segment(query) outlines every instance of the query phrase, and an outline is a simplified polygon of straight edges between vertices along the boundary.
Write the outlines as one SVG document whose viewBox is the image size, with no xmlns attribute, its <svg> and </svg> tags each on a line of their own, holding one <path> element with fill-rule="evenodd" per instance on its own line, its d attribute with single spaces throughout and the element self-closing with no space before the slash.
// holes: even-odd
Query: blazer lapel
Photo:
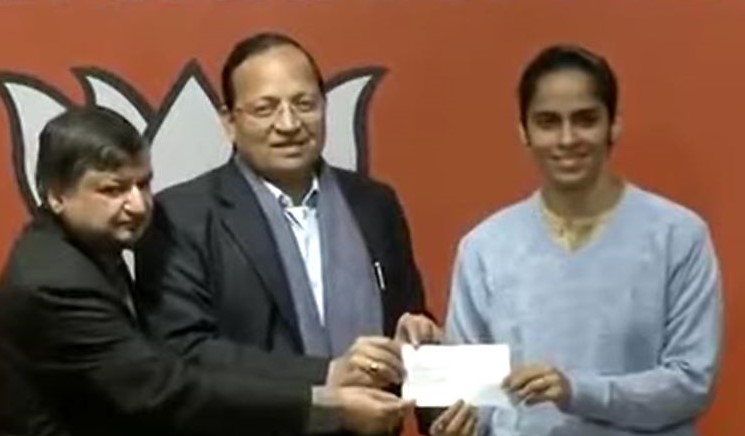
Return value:
<svg viewBox="0 0 745 436">
<path fill-rule="evenodd" d="M 139 325 L 135 308 L 132 301 L 133 283 L 132 278 L 123 259 L 119 256 L 108 258 L 85 247 L 67 233 L 56 218 L 49 212 L 40 207 L 36 212 L 36 217 L 34 221 L 35 230 L 46 233 L 68 245 L 72 246 L 80 255 L 93 264 L 100 275 L 102 285 L 100 290 L 110 295 L 114 301 L 122 303 L 125 315 L 134 328 Z"/>
<path fill-rule="evenodd" d="M 387 286 L 385 291 L 379 293 L 383 315 L 383 330 L 392 336 L 399 315 L 397 302 L 399 298 L 395 292 L 396 277 L 391 275 L 394 259 L 391 259 L 393 249 L 389 246 L 392 242 L 394 235 L 390 233 L 387 222 L 390 218 L 390 205 L 386 203 L 385 197 L 378 194 L 374 189 L 348 177 L 338 177 L 339 182 L 342 192 L 357 223 L 373 263 L 379 262 Z"/>
<path fill-rule="evenodd" d="M 266 218 L 255 195 L 239 170 L 232 161 L 223 167 L 218 180 L 217 190 L 224 206 L 222 217 L 225 227 L 247 258 L 255 267 L 268 292 L 272 297 L 279 310 L 280 314 L 291 330 L 295 339 L 302 350 L 302 341 L 292 298 L 277 246 Z"/>
<path fill-rule="evenodd" d="M 368 192 L 359 192 L 358 186 L 350 182 L 337 171 L 337 180 L 349 207 L 357 223 L 370 256 L 372 262 L 381 261 L 385 249 L 380 245 L 386 240 L 385 235 L 381 233 L 383 218 L 379 205 L 371 203 L 371 197 Z"/>
</svg>

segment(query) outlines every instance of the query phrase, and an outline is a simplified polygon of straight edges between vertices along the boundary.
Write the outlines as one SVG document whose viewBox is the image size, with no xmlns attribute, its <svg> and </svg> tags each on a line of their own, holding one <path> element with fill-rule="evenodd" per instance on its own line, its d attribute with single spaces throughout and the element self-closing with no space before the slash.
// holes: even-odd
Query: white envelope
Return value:
<svg viewBox="0 0 745 436">
<path fill-rule="evenodd" d="M 419 407 L 448 407 L 460 399 L 473 406 L 491 406 L 512 407 L 509 397 L 501 388 L 502 381 L 510 372 L 510 348 L 504 344 L 480 344 L 476 345 L 425 345 L 415 348 L 409 344 L 402 347 L 402 357 L 406 372 L 406 376 L 402 389 L 402 398 L 414 400 Z"/>
</svg>

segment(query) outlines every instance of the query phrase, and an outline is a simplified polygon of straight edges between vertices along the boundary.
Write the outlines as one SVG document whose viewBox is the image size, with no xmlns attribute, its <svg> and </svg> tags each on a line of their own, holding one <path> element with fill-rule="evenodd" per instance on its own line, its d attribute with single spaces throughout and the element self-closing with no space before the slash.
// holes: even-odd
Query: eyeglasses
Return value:
<svg viewBox="0 0 745 436">
<path fill-rule="evenodd" d="M 288 114 L 300 120 L 311 120 L 321 115 L 323 111 L 324 103 L 324 99 L 319 96 L 302 96 L 289 101 L 287 100 L 265 98 L 253 103 L 248 103 L 241 105 L 237 105 L 233 108 L 233 112 L 238 113 L 256 121 L 270 123 L 275 122 L 283 114 Z"/>
</svg>

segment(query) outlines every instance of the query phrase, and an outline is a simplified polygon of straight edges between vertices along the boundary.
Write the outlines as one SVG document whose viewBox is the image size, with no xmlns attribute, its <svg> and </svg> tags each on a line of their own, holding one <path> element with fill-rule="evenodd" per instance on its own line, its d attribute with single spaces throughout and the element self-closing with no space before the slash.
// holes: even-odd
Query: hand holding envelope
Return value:
<svg viewBox="0 0 745 436">
<path fill-rule="evenodd" d="M 475 435 L 478 423 L 478 414 L 476 408 L 467 404 L 461 400 L 451 406 L 439 415 L 431 425 L 428 432 L 432 436 L 471 436 Z"/>
<path fill-rule="evenodd" d="M 405 313 L 398 320 L 394 339 L 378 336 L 365 336 L 357 338 L 345 353 L 331 361 L 327 375 L 327 384 L 335 386 L 366 386 L 384 389 L 392 385 L 396 385 L 402 382 L 404 370 L 401 360 L 400 346 L 405 342 L 417 346 L 422 343 L 437 343 L 441 341 L 443 331 L 429 318 L 420 314 Z"/>
<path fill-rule="evenodd" d="M 543 402 L 553 402 L 560 408 L 564 407 L 568 401 L 571 395 L 571 390 L 569 382 L 566 377 L 560 370 L 545 364 L 534 364 L 520 367 L 516 369 L 503 381 L 502 385 L 510 394 L 515 396 L 519 401 L 523 402 L 527 405 L 537 404 Z"/>
<path fill-rule="evenodd" d="M 402 390 L 402 398 L 415 401 L 418 407 L 448 407 L 461 400 L 470 405 L 477 406 L 496 406 L 511 408 L 512 404 L 508 395 L 502 388 L 502 382 L 510 373 L 510 350 L 506 344 L 480 344 L 476 345 L 440 345 L 432 346 L 426 345 L 415 348 L 409 345 L 402 345 L 402 355 L 406 376 Z"/>
</svg>

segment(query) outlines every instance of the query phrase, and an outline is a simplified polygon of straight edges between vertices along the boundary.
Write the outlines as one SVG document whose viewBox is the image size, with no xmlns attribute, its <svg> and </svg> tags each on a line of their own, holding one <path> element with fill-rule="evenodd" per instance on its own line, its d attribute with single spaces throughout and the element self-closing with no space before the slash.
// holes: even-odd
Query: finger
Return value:
<svg viewBox="0 0 745 436">
<path fill-rule="evenodd" d="M 533 379 L 547 372 L 543 368 L 542 366 L 532 365 L 515 369 L 504 381 L 502 385 L 511 391 L 516 391 L 521 389 L 522 387 Z"/>
<path fill-rule="evenodd" d="M 420 320 L 413 321 L 406 327 L 407 333 L 408 342 L 416 348 L 425 343 L 431 342 L 431 332 L 430 328 L 429 323 Z"/>
<path fill-rule="evenodd" d="M 382 403 L 381 411 L 392 425 L 394 427 L 399 424 L 409 410 L 413 409 L 414 405 L 413 400 L 404 400 L 396 397 L 395 400 L 388 400 Z"/>
<path fill-rule="evenodd" d="M 365 386 L 371 386 L 383 388 L 393 383 L 397 383 L 400 379 L 400 375 L 383 362 L 377 361 L 360 354 L 353 356 L 350 360 L 351 365 L 353 366 L 355 375 L 359 378 L 359 383 Z"/>
<path fill-rule="evenodd" d="M 477 425 L 478 421 L 477 415 L 474 413 L 470 415 L 467 421 L 463 427 L 460 435 L 465 436 L 470 436 L 475 435 Z"/>
<path fill-rule="evenodd" d="M 531 405 L 551 400 L 546 395 L 547 391 L 555 387 L 561 388 L 561 379 L 557 372 L 552 368 L 545 365 L 538 365 L 535 369 L 547 371 L 527 383 L 523 390 L 519 395 L 527 405 Z"/>
<path fill-rule="evenodd" d="M 384 369 L 388 372 L 392 373 L 393 377 L 396 381 L 402 381 L 404 374 L 404 368 L 403 363 L 400 357 L 391 354 L 385 350 L 377 347 L 367 346 L 358 350 L 358 355 L 362 362 L 365 366 L 362 368 L 370 369 L 374 372 L 379 372 L 374 368 Z"/>
<path fill-rule="evenodd" d="M 351 354 L 354 355 L 361 355 L 374 360 L 387 362 L 392 366 L 402 366 L 402 360 L 400 352 L 400 348 L 393 349 L 393 350 L 388 347 L 370 343 L 366 343 L 355 348 Z"/>
<path fill-rule="evenodd" d="M 422 332 L 420 338 L 420 343 L 441 343 L 443 340 L 444 334 L 441 328 L 433 321 L 425 316 L 421 316 L 422 327 Z"/>
<path fill-rule="evenodd" d="M 396 428 L 401 425 L 406 413 L 408 409 L 408 402 L 399 400 L 399 404 L 394 408 L 389 410 L 386 417 L 387 423 L 387 428 L 389 433 L 393 433 Z"/>
<path fill-rule="evenodd" d="M 503 381 L 503 387 L 509 391 L 513 391 L 518 390 L 525 384 L 528 378 L 533 377 L 527 368 L 519 368 L 512 371 Z"/>
<path fill-rule="evenodd" d="M 386 387 L 392 383 L 398 376 L 397 372 L 391 369 L 382 362 L 371 358 L 367 356 L 358 350 L 347 358 L 347 364 L 352 375 L 352 379 L 349 384 L 353 385 L 368 386 L 382 388 Z"/>
<path fill-rule="evenodd" d="M 435 322 L 423 315 L 415 315 L 411 317 L 410 329 L 416 337 L 416 345 L 420 345 L 426 343 L 441 343 L 444 335 L 442 331 Z"/>
<path fill-rule="evenodd" d="M 513 375 L 509 376 L 509 379 L 505 381 L 507 389 L 511 392 L 519 394 L 522 391 L 534 380 L 540 375 L 529 372 L 521 372 Z"/>
<path fill-rule="evenodd" d="M 410 344 L 415 347 L 419 345 L 420 338 L 420 334 L 416 331 L 416 327 L 411 324 L 405 324 L 407 325 L 402 325 L 398 328 L 395 336 L 395 340 L 403 344 Z"/>
<path fill-rule="evenodd" d="M 430 342 L 433 343 L 439 344 L 443 342 L 444 340 L 444 333 L 442 329 L 432 322 L 430 325 L 431 330 L 430 337 Z"/>
<path fill-rule="evenodd" d="M 441 413 L 433 423 L 430 428 L 430 433 L 435 434 L 439 434 L 445 429 L 447 425 L 458 412 L 461 406 L 464 404 L 462 400 L 460 400 L 455 403 L 449 407 L 442 413 Z"/>
<path fill-rule="evenodd" d="M 407 312 L 400 316 L 397 322 L 396 332 L 395 336 L 397 340 L 400 340 L 404 342 L 408 342 L 411 340 L 408 327 L 409 319 L 411 318 L 411 314 Z"/>
<path fill-rule="evenodd" d="M 373 388 L 381 388 L 385 387 L 382 381 L 378 378 L 372 376 L 369 372 L 364 370 L 361 366 L 354 363 L 352 363 L 352 367 L 351 376 L 345 382 L 345 386 L 353 386 Z"/>
<path fill-rule="evenodd" d="M 526 405 L 532 405 L 544 402 L 557 400 L 561 391 L 560 387 L 556 385 L 552 385 L 540 391 L 535 391 L 526 397 L 525 401 Z"/>
<path fill-rule="evenodd" d="M 367 344 L 371 344 L 383 347 L 391 347 L 391 350 L 396 350 L 399 348 L 391 338 L 383 336 L 364 336 L 357 338 L 353 346 Z"/>
<path fill-rule="evenodd" d="M 371 349 L 378 350 L 378 352 L 389 354 L 391 359 L 400 360 L 401 358 L 401 344 L 387 337 L 364 337 L 357 340 L 351 350 L 353 353 Z"/>
<path fill-rule="evenodd" d="M 386 391 L 378 389 L 368 388 L 362 388 L 367 396 L 372 399 L 376 401 L 398 407 L 402 401 L 402 399 L 396 395 Z"/>
<path fill-rule="evenodd" d="M 376 359 L 374 358 L 367 358 L 366 364 L 363 369 L 369 372 L 371 376 L 384 379 L 394 383 L 399 383 L 403 381 L 404 373 L 403 363 L 386 361 L 381 358 Z"/>
<path fill-rule="evenodd" d="M 418 320 L 411 320 L 404 328 L 409 343 L 416 347 L 420 345 L 422 338 L 424 335 L 422 331 L 421 332 L 422 327 Z"/>
<path fill-rule="evenodd" d="M 522 399 L 527 400 L 528 396 L 530 395 L 534 396 L 541 393 L 550 387 L 546 378 L 542 376 L 537 377 L 532 379 L 527 383 L 519 390 L 516 393 L 517 396 Z"/>
<path fill-rule="evenodd" d="M 470 416 L 470 409 L 463 403 L 455 415 L 450 421 L 447 426 L 445 430 L 446 434 L 459 434 Z"/>
<path fill-rule="evenodd" d="M 418 346 L 424 343 L 431 343 L 435 342 L 438 329 L 435 323 L 430 319 L 423 315 L 415 315 L 410 318 L 409 327 L 410 335 L 412 338 L 412 344 Z"/>
<path fill-rule="evenodd" d="M 553 386 L 548 389 L 542 393 L 542 397 L 547 401 L 551 401 L 555 402 L 563 399 L 563 389 L 558 386 Z"/>
<path fill-rule="evenodd" d="M 413 410 L 416 406 L 415 400 L 411 399 L 406 400 L 402 399 L 399 398 L 399 407 L 405 412 L 411 410 Z"/>
<path fill-rule="evenodd" d="M 410 343 L 416 347 L 422 344 L 431 342 L 432 330 L 431 331 L 432 322 L 428 319 L 420 315 L 412 316 L 408 325 L 408 328 Z"/>
<path fill-rule="evenodd" d="M 368 388 L 362 388 L 370 400 L 377 402 L 380 409 L 383 413 L 399 413 L 402 415 L 408 410 L 414 407 L 414 400 L 405 400 L 389 392 L 378 389 Z"/>
<path fill-rule="evenodd" d="M 458 412 L 458 411 L 463 403 L 464 402 L 459 400 L 453 404 L 440 414 L 430 427 L 429 432 L 433 434 L 439 434 L 445 431 L 448 424 Z"/>
<path fill-rule="evenodd" d="M 546 400 L 543 396 L 543 394 L 530 392 L 531 393 L 526 396 L 523 401 L 525 405 L 530 406 L 540 403 L 545 402 Z"/>
</svg>

